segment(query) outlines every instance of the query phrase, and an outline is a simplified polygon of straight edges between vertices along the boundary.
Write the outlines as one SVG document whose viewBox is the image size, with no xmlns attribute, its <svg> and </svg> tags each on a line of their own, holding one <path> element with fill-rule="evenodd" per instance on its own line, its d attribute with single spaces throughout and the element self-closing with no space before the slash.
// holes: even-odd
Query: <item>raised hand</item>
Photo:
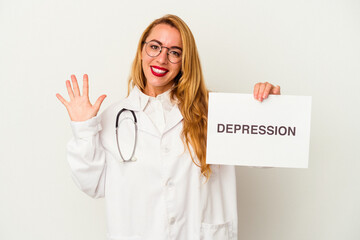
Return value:
<svg viewBox="0 0 360 240">
<path fill-rule="evenodd" d="M 280 95 L 280 86 L 275 86 L 267 82 L 263 83 L 257 83 L 255 84 L 253 94 L 255 99 L 260 101 L 261 102 L 268 97 L 269 94 L 278 95 Z"/>
<path fill-rule="evenodd" d="M 71 101 L 66 101 L 58 92 L 56 96 L 62 103 L 65 106 L 72 121 L 85 121 L 97 115 L 101 105 L 106 96 L 107 95 L 101 95 L 96 101 L 94 105 L 91 104 L 89 98 L 89 92 L 88 75 L 84 73 L 83 78 L 83 90 L 81 96 L 77 80 L 75 75 L 71 75 L 71 80 L 73 89 L 69 80 L 66 81 L 66 87 Z"/>
</svg>

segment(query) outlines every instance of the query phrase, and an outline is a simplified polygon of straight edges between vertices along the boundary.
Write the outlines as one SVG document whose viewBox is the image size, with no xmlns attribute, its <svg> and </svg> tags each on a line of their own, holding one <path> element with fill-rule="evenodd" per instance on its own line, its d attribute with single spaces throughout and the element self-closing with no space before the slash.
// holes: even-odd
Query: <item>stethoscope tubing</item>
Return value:
<svg viewBox="0 0 360 240">
<path fill-rule="evenodd" d="M 136 160 L 134 157 L 136 147 L 137 143 L 137 134 L 138 130 L 137 125 L 137 119 L 135 114 L 133 110 L 131 110 L 123 108 L 118 113 L 116 119 L 115 127 L 116 129 L 116 138 L 117 146 L 119 153 L 121 159 L 123 163 L 127 162 L 136 161 Z M 125 111 L 129 111 L 132 113 L 133 117 L 133 119 L 132 119 L 128 117 L 121 120 L 120 123 L 124 120 L 127 119 L 129 119 L 133 121 L 135 129 L 135 137 L 133 150 L 131 155 L 129 159 L 125 159 L 122 154 L 118 138 L 118 131 L 119 121 L 120 115 Z"/>
</svg>

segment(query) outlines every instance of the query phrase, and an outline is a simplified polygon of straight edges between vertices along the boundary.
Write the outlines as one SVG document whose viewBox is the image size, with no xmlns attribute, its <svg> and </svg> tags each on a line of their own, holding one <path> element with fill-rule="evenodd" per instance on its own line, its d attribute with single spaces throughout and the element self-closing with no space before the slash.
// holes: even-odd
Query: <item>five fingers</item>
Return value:
<svg viewBox="0 0 360 240">
<path fill-rule="evenodd" d="M 259 83 L 255 84 L 253 94 L 255 99 L 261 102 L 268 97 L 269 94 L 279 95 L 280 93 L 280 86 L 274 86 L 271 84 L 267 82 L 263 83 Z"/>
<path fill-rule="evenodd" d="M 66 86 L 68 94 L 70 98 L 70 102 L 74 100 L 77 97 L 81 97 L 79 86 L 75 75 L 71 75 L 71 83 L 70 80 L 66 80 Z M 89 92 L 88 75 L 84 73 L 83 78 L 83 94 L 82 96 L 86 96 L 89 100 Z M 94 105 L 95 109 L 99 109 L 103 101 L 106 97 L 106 95 L 101 95 L 97 100 Z M 66 108 L 69 104 L 69 102 L 62 97 L 58 92 L 55 96 L 62 102 L 60 103 L 64 104 Z"/>
</svg>

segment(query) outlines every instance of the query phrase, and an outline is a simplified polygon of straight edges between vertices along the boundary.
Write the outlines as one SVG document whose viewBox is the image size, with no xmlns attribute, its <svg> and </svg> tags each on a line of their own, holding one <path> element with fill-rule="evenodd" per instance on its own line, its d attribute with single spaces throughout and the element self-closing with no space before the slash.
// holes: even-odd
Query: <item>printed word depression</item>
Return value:
<svg viewBox="0 0 360 240">
<path fill-rule="evenodd" d="M 291 136 L 295 136 L 296 134 L 296 127 L 282 126 L 277 126 L 267 125 L 269 126 L 261 125 L 251 125 L 231 124 L 217 124 L 217 132 L 220 133 L 247 134 L 258 135 L 256 134 L 263 135 L 270 135 Z"/>
</svg>

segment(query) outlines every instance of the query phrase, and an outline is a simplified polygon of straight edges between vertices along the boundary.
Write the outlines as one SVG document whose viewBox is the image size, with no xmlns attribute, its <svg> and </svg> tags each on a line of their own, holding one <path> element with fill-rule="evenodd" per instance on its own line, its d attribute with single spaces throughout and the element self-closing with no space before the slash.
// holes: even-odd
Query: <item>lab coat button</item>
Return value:
<svg viewBox="0 0 360 240">
<path fill-rule="evenodd" d="M 169 224 L 172 225 L 175 223 L 175 218 L 173 217 L 169 219 Z"/>
<path fill-rule="evenodd" d="M 174 185 L 174 184 L 170 179 L 166 181 L 165 186 L 170 190 L 172 190 Z"/>
<path fill-rule="evenodd" d="M 163 150 L 164 153 L 167 153 L 171 150 L 167 147 L 164 147 Z"/>
<path fill-rule="evenodd" d="M 174 185 L 172 181 L 169 181 L 167 185 L 169 186 L 167 187 L 173 187 L 173 185 Z"/>
</svg>

